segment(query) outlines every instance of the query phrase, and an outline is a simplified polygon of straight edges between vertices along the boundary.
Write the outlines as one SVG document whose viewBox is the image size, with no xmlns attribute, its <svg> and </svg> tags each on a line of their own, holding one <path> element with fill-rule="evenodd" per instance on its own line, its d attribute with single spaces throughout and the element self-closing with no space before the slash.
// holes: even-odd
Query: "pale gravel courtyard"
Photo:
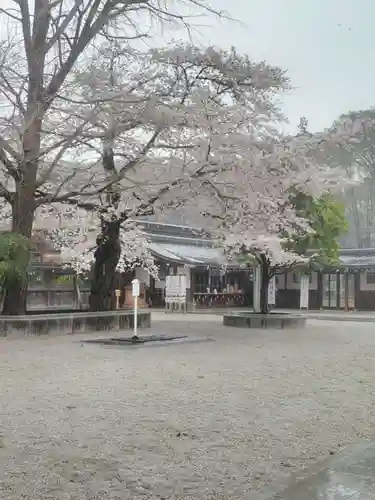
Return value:
<svg viewBox="0 0 375 500">
<path fill-rule="evenodd" d="M 180 318 L 156 313 L 152 331 L 160 333 L 188 333 L 194 336 L 212 336 L 215 342 L 157 347 L 118 348 L 81 344 L 72 335 L 49 338 L 0 339 L 0 427 L 0 500 L 94 499 L 258 499 L 265 488 L 272 487 L 291 473 L 327 456 L 347 444 L 373 438 L 375 433 L 375 325 L 364 323 L 312 322 L 305 331 L 261 331 L 223 328 L 220 324 L 221 318 L 209 315 Z"/>
</svg>

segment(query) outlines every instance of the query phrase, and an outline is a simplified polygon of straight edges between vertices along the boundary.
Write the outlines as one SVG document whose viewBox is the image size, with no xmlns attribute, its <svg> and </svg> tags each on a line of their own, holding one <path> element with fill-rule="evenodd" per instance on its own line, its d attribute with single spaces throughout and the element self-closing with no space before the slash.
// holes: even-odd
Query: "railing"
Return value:
<svg viewBox="0 0 375 500">
<path fill-rule="evenodd" d="M 224 292 L 220 293 L 193 293 L 194 307 L 197 308 L 226 307 L 245 307 L 247 299 L 247 295 L 243 292 Z"/>
</svg>

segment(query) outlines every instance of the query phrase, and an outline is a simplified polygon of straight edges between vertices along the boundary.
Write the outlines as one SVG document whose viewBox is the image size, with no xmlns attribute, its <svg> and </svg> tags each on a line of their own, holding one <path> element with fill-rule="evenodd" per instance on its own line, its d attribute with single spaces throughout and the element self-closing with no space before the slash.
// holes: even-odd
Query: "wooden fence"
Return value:
<svg viewBox="0 0 375 500">
<path fill-rule="evenodd" d="M 69 287 L 56 287 L 50 288 L 33 286 L 28 288 L 28 295 L 27 306 L 28 310 L 57 309 L 69 309 L 71 308 L 78 309 L 82 306 L 88 306 L 89 300 L 89 290 L 80 290 L 80 300 L 79 302 L 77 291 Z"/>
</svg>

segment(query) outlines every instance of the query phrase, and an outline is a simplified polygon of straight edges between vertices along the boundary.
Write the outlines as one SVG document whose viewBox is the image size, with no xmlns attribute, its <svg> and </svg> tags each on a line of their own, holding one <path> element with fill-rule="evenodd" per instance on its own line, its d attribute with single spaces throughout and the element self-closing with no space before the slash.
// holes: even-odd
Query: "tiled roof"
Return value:
<svg viewBox="0 0 375 500">
<path fill-rule="evenodd" d="M 375 268 L 375 249 L 352 249 L 348 250 L 342 250 L 340 253 L 340 260 L 341 266 L 352 268 Z"/>
<path fill-rule="evenodd" d="M 180 244 L 172 243 L 168 244 L 164 243 L 151 243 L 149 245 L 149 249 L 154 256 L 160 258 L 165 261 L 184 265 L 197 266 L 217 266 L 230 265 L 230 262 L 226 259 L 222 250 L 218 248 L 201 246 L 194 246 L 186 244 Z"/>
</svg>

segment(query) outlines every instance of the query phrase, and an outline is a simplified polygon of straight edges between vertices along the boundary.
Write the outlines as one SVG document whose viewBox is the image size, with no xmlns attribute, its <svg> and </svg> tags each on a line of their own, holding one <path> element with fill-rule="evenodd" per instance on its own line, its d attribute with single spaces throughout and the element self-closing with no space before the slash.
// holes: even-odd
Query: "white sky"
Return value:
<svg viewBox="0 0 375 500">
<path fill-rule="evenodd" d="M 223 27 L 212 28 L 204 33 L 205 38 L 215 44 L 233 45 L 255 59 L 263 59 L 287 69 L 296 89 L 285 101 L 285 109 L 292 123 L 297 124 L 300 116 L 305 114 L 309 121 L 310 128 L 314 130 L 328 127 L 336 117 L 349 110 L 366 108 L 375 105 L 375 74 L 373 40 L 375 9 L 375 0 L 230 0 L 211 0 L 214 6 L 223 9 L 229 5 L 232 17 L 239 19 L 246 25 L 242 28 L 234 24 Z"/>
<path fill-rule="evenodd" d="M 349 110 L 366 108 L 375 105 L 375 70 L 372 39 L 375 14 L 375 0 L 230 0 L 210 0 L 212 6 L 217 10 L 229 10 L 232 17 L 241 21 L 244 26 L 226 21 L 218 22 L 213 19 L 205 20 L 196 39 L 201 42 L 227 48 L 233 45 L 241 52 L 246 53 L 253 59 L 266 59 L 269 63 L 277 64 L 288 70 L 295 89 L 293 93 L 285 98 L 285 110 L 293 125 L 297 124 L 301 115 L 307 116 L 311 131 L 328 127 L 336 117 Z M 1 7 L 12 5 L 10 0 L 0 0 Z M 165 41 L 170 39 L 171 34 L 165 33 Z M 175 38 L 180 38 L 182 34 L 174 33 Z"/>
<path fill-rule="evenodd" d="M 239 52 L 246 53 L 254 60 L 264 60 L 287 69 L 295 90 L 285 98 L 285 110 L 292 124 L 297 125 L 300 115 L 305 115 L 309 121 L 309 128 L 313 131 L 330 126 L 333 120 L 341 114 L 350 110 L 367 108 L 375 105 L 375 73 L 373 43 L 372 45 L 375 13 L 375 0 L 230 0 L 210 0 L 211 5 L 217 10 L 229 10 L 231 17 L 240 20 L 244 26 L 228 22 L 206 21 L 211 26 L 202 27 L 196 40 L 226 48 L 234 45 Z"/>
</svg>

